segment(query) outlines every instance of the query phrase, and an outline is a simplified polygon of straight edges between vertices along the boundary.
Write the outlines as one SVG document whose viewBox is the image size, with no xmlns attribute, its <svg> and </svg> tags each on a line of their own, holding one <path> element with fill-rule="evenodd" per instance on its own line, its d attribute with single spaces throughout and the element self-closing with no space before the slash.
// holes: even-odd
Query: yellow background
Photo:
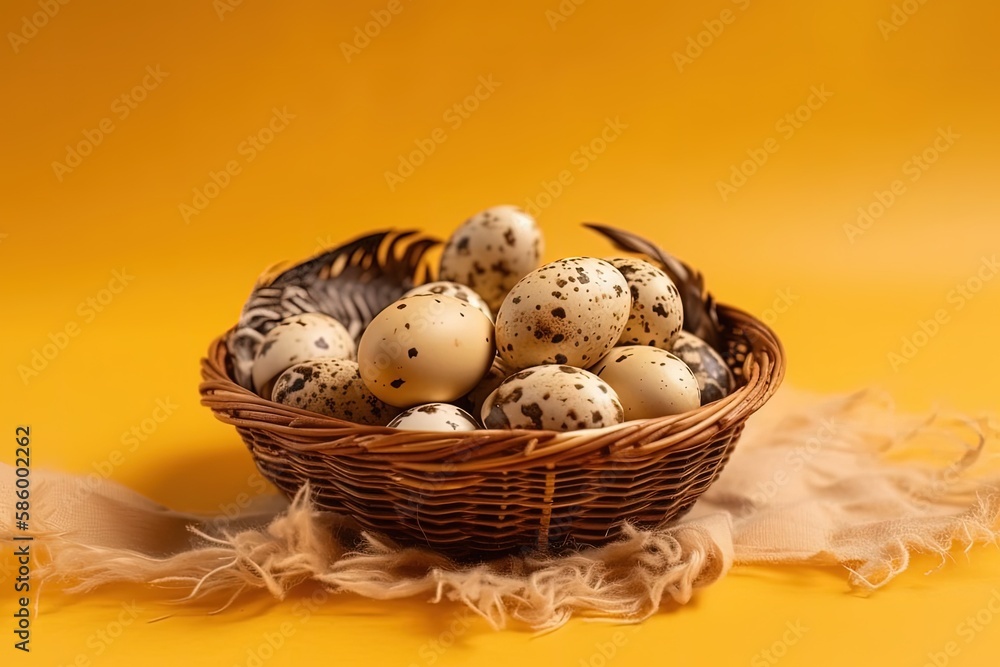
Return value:
<svg viewBox="0 0 1000 667">
<path fill-rule="evenodd" d="M 1000 280 L 986 280 L 969 299 L 954 296 L 1000 247 L 997 4 L 967 0 L 894 3 L 888 0 L 776 0 L 616 3 L 605 0 L 495 3 L 401 0 L 390 20 L 355 53 L 344 49 L 389 2 L 124 2 L 11 0 L 0 11 L 4 138 L 0 238 L 3 305 L 3 429 L 32 425 L 34 466 L 85 473 L 113 461 L 111 477 L 162 502 L 185 510 L 216 511 L 260 493 L 261 485 L 235 432 L 197 404 L 198 361 L 210 340 L 233 323 L 258 271 L 280 259 L 297 259 L 376 227 L 415 227 L 443 236 L 473 212 L 498 202 L 529 205 L 566 170 L 562 191 L 539 213 L 551 257 L 608 250 L 576 223 L 592 219 L 640 231 L 703 270 L 716 297 L 769 319 L 787 344 L 789 384 L 826 393 L 883 385 L 907 408 L 926 410 L 940 402 L 971 411 L 995 410 Z M 1000 652 L 1000 617 L 967 640 L 958 626 L 987 605 L 1000 584 L 1000 557 L 993 547 L 975 549 L 928 577 L 937 561 L 919 558 L 908 573 L 868 599 L 848 592 L 843 570 L 740 567 L 682 609 L 669 609 L 635 629 L 576 622 L 545 638 L 463 622 L 456 607 L 336 597 L 309 614 L 300 595 L 279 604 L 252 595 L 222 615 L 206 616 L 213 606 L 171 608 L 141 588 L 120 588 L 74 599 L 45 588 L 29 658 L 10 648 L 10 558 L 0 559 L 2 664 L 181 664 L 244 665 L 271 632 L 288 636 L 268 664 L 458 665 L 463 664 L 769 664 L 760 652 L 781 641 L 788 622 L 809 628 L 780 661 L 784 666 L 835 663 L 922 665 L 953 640 L 960 650 L 947 665 L 984 665 Z M 179 208 L 232 160 L 240 172 L 187 223 Z M 178 406 L 140 445 L 120 455 L 123 434 L 152 417 L 158 399 Z M 846 228 L 898 179 L 896 199 L 853 243 Z M 401 183 L 388 184 L 385 176 L 439 128 L 435 150 Z M 767 144 L 769 159 L 724 200 L 717 184 Z M 18 369 L 68 326 L 76 332 L 37 375 L 23 378 Z M 276 108 L 295 116 L 255 155 L 242 143 L 268 125 Z M 52 166 L 103 123 L 100 142 L 70 172 Z M 137 618 L 109 645 L 95 633 L 113 627 L 123 601 L 135 601 Z M 481 77 L 495 86 L 460 123 L 447 111 L 476 93 Z M 594 159 L 580 157 L 610 120 L 624 126 Z M 116 269 L 134 277 L 120 293 L 104 292 Z M 921 348 L 903 363 L 890 361 L 915 334 Z M 912 155 L 937 157 L 914 182 Z M 943 315 L 933 337 L 915 333 L 940 310 Z M 790 134 L 782 119 L 797 112 L 807 119 Z M 832 95 L 805 110 L 814 88 Z M 134 110 L 119 99 L 136 88 Z M 13 463 L 13 437 L 0 458 Z"/>
</svg>

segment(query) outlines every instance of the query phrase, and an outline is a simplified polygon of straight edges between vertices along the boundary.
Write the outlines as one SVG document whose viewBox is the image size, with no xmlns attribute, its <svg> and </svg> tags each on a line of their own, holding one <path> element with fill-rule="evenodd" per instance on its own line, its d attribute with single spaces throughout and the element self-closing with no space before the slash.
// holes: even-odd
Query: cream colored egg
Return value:
<svg viewBox="0 0 1000 667">
<path fill-rule="evenodd" d="M 480 381 L 489 368 L 495 356 L 493 324 L 485 314 L 473 305 L 450 296 L 418 295 L 399 299 L 375 316 L 362 335 L 358 351 L 361 377 L 370 390 L 383 401 L 404 408 L 425 403 L 453 401 L 465 395 Z"/>
<path fill-rule="evenodd" d="M 351 360 L 330 358 L 310 360 L 293 366 L 282 373 L 275 382 L 272 397 L 273 401 L 363 425 L 385 425 L 399 413 L 399 409 L 389 405 L 380 400 L 369 391 L 361 379 L 357 362 Z"/>
<path fill-rule="evenodd" d="M 620 271 L 606 261 L 591 257 L 570 257 L 547 264 L 531 272 L 515 285 L 497 312 L 496 331 L 498 352 L 508 366 L 515 370 L 543 364 L 566 364 L 583 368 L 590 366 L 617 343 L 626 325 L 632 303 L 626 280 Z"/>
<path fill-rule="evenodd" d="M 343 324 L 328 315 L 313 312 L 299 314 L 283 319 L 265 335 L 255 357 L 251 370 L 254 387 L 261 396 L 267 397 L 271 395 L 274 380 L 285 370 L 299 362 L 315 358 L 356 359 L 356 347 L 353 339 Z"/>
<path fill-rule="evenodd" d="M 489 208 L 473 216 L 465 222 L 451 235 L 442 252 L 439 275 L 441 280 L 454 281 L 470 287 L 484 299 L 492 311 L 496 312 L 507 293 L 521 278 L 539 265 L 543 251 L 542 235 L 533 217 L 516 206 L 502 205 Z"/>
<path fill-rule="evenodd" d="M 565 365 L 542 365 L 520 371 L 507 378 L 488 398 L 482 407 L 481 418 L 487 428 L 550 430 L 561 431 L 603 427 L 621 423 L 624 418 L 623 406 L 614 389 L 594 374 L 582 369 Z"/>
<path fill-rule="evenodd" d="M 701 403 L 698 382 L 690 368 L 674 355 L 657 347 L 635 345 L 616 347 L 589 369 L 612 387 L 621 399 L 627 420 L 652 418 L 686 412 L 698 408 Z"/>
<path fill-rule="evenodd" d="M 632 305 L 627 323 L 619 341 L 618 345 L 650 345 L 669 350 L 672 343 L 683 327 L 683 307 L 680 295 L 672 280 L 664 271 L 644 260 L 626 257 L 616 257 L 608 260 L 625 276 L 632 296 Z"/>
<path fill-rule="evenodd" d="M 445 403 L 432 403 L 413 407 L 403 412 L 391 421 L 387 426 L 403 430 L 454 432 L 461 432 L 477 430 L 479 426 L 473 417 L 465 411 L 453 405 Z"/>
<path fill-rule="evenodd" d="M 405 293 L 403 297 L 418 295 L 442 295 L 454 297 L 473 305 L 480 310 L 493 322 L 494 316 L 492 310 L 482 297 L 469 287 L 453 281 L 437 281 L 419 285 Z"/>
</svg>

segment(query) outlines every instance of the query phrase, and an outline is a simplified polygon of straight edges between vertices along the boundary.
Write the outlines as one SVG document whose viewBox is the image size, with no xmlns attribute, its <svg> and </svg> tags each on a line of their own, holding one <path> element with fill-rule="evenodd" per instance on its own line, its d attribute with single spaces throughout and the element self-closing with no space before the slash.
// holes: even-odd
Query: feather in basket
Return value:
<svg viewBox="0 0 1000 667">
<path fill-rule="evenodd" d="M 728 459 L 748 417 L 768 400 L 780 384 L 784 368 L 784 352 L 775 334 L 759 320 L 736 309 L 719 304 L 706 292 L 702 275 L 635 234 L 597 225 L 589 225 L 623 250 L 638 253 L 665 268 L 677 284 L 684 300 L 686 327 L 722 351 L 737 378 L 737 389 L 722 399 L 682 414 L 626 422 L 612 427 L 568 432 L 512 430 L 486 430 L 462 433 L 400 431 L 379 426 L 364 426 L 274 403 L 249 391 L 249 365 L 264 333 L 289 314 L 320 311 L 339 319 L 356 338 L 373 316 L 415 284 L 433 278 L 425 254 L 437 242 L 416 233 L 388 231 L 366 236 L 258 280 L 236 327 L 214 341 L 202 366 L 202 401 L 219 419 L 236 427 L 262 474 L 291 499 L 308 482 L 316 506 L 353 517 L 360 525 L 407 544 L 422 544 L 459 558 L 528 551 L 554 553 L 582 545 L 599 545 L 616 538 L 623 523 L 652 527 L 680 518 L 715 479 Z"/>
</svg>

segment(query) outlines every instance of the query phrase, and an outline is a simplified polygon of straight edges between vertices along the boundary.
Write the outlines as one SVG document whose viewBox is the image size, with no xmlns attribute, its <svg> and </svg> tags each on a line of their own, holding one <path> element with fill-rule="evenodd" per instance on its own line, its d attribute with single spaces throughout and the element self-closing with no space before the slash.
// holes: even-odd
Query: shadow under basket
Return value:
<svg viewBox="0 0 1000 667">
<path fill-rule="evenodd" d="M 727 397 L 683 414 L 627 422 L 613 427 L 566 432 L 485 430 L 461 433 L 415 432 L 355 424 L 268 401 L 235 383 L 229 370 L 225 335 L 215 340 L 202 364 L 201 401 L 222 421 L 236 427 L 263 475 L 290 498 L 308 481 L 316 506 L 352 517 L 363 527 L 408 545 L 426 545 L 439 552 L 465 560 L 518 552 L 552 554 L 583 545 L 599 545 L 616 539 L 623 521 L 649 528 L 678 520 L 714 481 L 730 456 L 748 417 L 768 400 L 781 382 L 785 363 L 781 343 L 766 325 L 740 310 L 718 305 L 721 332 L 739 386 Z"/>
</svg>

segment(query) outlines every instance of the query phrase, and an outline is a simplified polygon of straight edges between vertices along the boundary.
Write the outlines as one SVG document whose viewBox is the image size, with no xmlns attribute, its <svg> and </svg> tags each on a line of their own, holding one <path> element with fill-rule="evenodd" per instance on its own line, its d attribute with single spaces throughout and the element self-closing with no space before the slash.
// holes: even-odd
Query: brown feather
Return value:
<svg viewBox="0 0 1000 667">
<path fill-rule="evenodd" d="M 680 292 L 684 311 L 684 329 L 704 340 L 714 348 L 719 349 L 721 330 L 713 296 L 706 291 L 702 274 L 680 260 L 667 253 L 653 243 L 633 233 L 596 223 L 584 223 L 584 225 L 608 238 L 618 249 L 644 255 L 662 268 L 670 277 Z"/>
<path fill-rule="evenodd" d="M 240 320 L 227 342 L 233 362 L 234 379 L 243 386 L 249 387 L 251 366 L 263 336 L 283 318 L 305 312 L 321 312 L 340 320 L 356 339 L 375 315 L 413 286 L 429 279 L 432 270 L 426 259 L 426 252 L 441 241 L 417 235 L 416 231 L 384 231 L 361 237 L 316 255 L 292 266 L 280 265 L 265 272 L 258 280 L 242 310 Z"/>
</svg>

